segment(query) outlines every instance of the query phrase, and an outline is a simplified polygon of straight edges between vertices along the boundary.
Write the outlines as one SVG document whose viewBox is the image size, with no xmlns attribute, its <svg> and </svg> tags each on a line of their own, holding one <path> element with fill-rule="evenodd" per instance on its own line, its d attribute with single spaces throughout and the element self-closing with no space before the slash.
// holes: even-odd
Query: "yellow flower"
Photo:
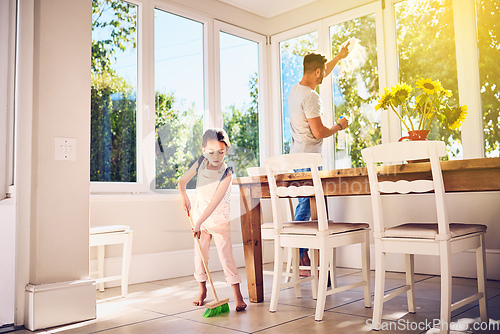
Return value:
<svg viewBox="0 0 500 334">
<path fill-rule="evenodd" d="M 430 79 L 426 79 L 422 78 L 416 81 L 416 87 L 421 89 L 424 93 L 429 94 L 436 94 L 440 91 L 443 90 L 439 81 L 434 81 Z"/>
<path fill-rule="evenodd" d="M 375 110 L 384 109 L 386 109 L 392 104 L 393 100 L 393 96 L 391 90 L 388 90 L 390 89 L 384 87 L 384 92 L 381 96 L 378 102 L 380 102 L 375 106 Z"/>
<path fill-rule="evenodd" d="M 412 88 L 411 86 L 405 83 L 401 83 L 391 87 L 391 93 L 394 98 L 395 105 L 396 107 L 402 104 L 407 100 L 410 95 Z"/>
<path fill-rule="evenodd" d="M 444 89 L 442 90 L 444 94 L 448 97 L 451 97 L 453 95 L 451 91 L 452 90 L 448 90 Z"/>
<path fill-rule="evenodd" d="M 465 120 L 468 112 L 467 111 L 467 107 L 468 106 L 464 105 L 459 108 L 457 108 L 460 112 L 459 116 L 458 117 L 450 126 L 450 128 L 454 130 L 458 130 L 461 126 Z"/>
</svg>

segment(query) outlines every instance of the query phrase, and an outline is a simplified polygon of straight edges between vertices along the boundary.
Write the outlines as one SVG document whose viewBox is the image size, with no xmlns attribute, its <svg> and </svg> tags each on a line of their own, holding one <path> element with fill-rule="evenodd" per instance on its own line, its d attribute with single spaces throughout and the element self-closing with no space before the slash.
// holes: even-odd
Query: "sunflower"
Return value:
<svg viewBox="0 0 500 334">
<path fill-rule="evenodd" d="M 384 92 L 381 96 L 378 102 L 380 102 L 375 106 L 375 110 L 383 109 L 387 109 L 393 102 L 394 98 L 390 89 L 384 87 Z"/>
<path fill-rule="evenodd" d="M 451 90 L 449 90 L 443 89 L 442 91 L 445 96 L 449 98 L 450 97 L 453 95 Z"/>
<path fill-rule="evenodd" d="M 451 125 L 449 127 L 454 130 L 458 130 L 465 120 L 467 115 L 467 106 L 465 105 L 462 106 L 454 108 L 455 113 L 453 114 L 458 114 L 458 117 L 452 123 L 450 120 Z"/>
<path fill-rule="evenodd" d="M 432 79 L 426 79 L 422 78 L 416 81 L 416 87 L 420 89 L 426 94 L 436 94 L 442 90 L 442 87 L 440 82 L 436 80 L 436 81 L 430 80 Z"/>
<path fill-rule="evenodd" d="M 391 87 L 391 94 L 393 95 L 394 99 L 394 104 L 396 107 L 402 104 L 407 100 L 410 95 L 412 88 L 411 86 L 405 83 L 401 83 Z"/>
</svg>

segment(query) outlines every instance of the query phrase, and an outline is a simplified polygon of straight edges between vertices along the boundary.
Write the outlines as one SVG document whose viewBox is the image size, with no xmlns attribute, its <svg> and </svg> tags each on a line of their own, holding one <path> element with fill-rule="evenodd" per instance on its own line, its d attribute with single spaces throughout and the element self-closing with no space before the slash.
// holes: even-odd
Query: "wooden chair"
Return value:
<svg viewBox="0 0 500 334">
<path fill-rule="evenodd" d="M 311 251 L 311 277 L 300 278 L 297 271 L 292 270 L 292 282 L 280 284 L 280 272 L 275 265 L 275 269 L 270 306 L 270 311 L 275 312 L 277 308 L 280 290 L 287 287 L 294 286 L 297 296 L 297 290 L 300 296 L 300 284 L 312 280 L 312 297 L 317 300 L 316 305 L 315 320 L 319 321 L 323 319 L 326 296 L 332 294 L 363 286 L 365 306 L 371 307 L 369 251 L 369 225 L 365 223 L 335 223 L 327 219 L 326 203 L 318 168 L 322 163 L 322 158 L 320 154 L 312 153 L 295 153 L 293 154 L 286 154 L 266 159 L 265 164 L 271 197 L 274 229 L 275 263 L 282 263 L 282 251 L 283 247 L 298 248 L 308 248 L 312 250 L 319 250 L 319 267 L 317 251 Z M 328 289 L 327 280 L 331 251 L 336 248 L 361 242 L 363 280 L 352 284 Z M 298 224 L 294 222 L 286 222 L 282 217 L 281 201 L 278 199 L 282 197 L 312 197 L 316 200 L 310 202 L 317 213 L 318 219 Z M 285 179 L 279 175 L 283 171 L 287 171 L 310 167 L 312 176 L 313 185 L 303 185 L 297 180 Z M 286 187 L 283 182 L 288 183 Z"/>
<path fill-rule="evenodd" d="M 440 315 L 441 333 L 448 333 L 451 317 L 451 311 L 479 299 L 481 321 L 488 321 L 485 285 L 486 281 L 485 254 L 484 240 L 486 229 L 485 225 L 449 223 L 447 214 L 444 187 L 439 158 L 446 155 L 445 144 L 439 141 L 410 141 L 404 142 L 384 144 L 371 147 L 362 150 L 362 156 L 367 165 L 370 186 L 373 215 L 373 232 L 375 240 L 375 289 L 374 298 L 373 329 L 379 330 L 381 322 L 383 303 L 402 293 L 407 291 L 408 309 L 410 313 L 415 313 L 414 271 L 414 254 L 439 256 L 441 269 L 441 306 Z M 421 193 L 434 191 L 435 202 L 437 214 L 437 223 L 404 223 L 394 226 L 394 222 L 390 222 L 393 227 L 387 227 L 388 223 L 384 218 L 381 193 L 396 193 L 404 196 L 412 192 Z M 474 295 L 452 304 L 451 299 L 452 284 L 451 255 L 457 253 L 465 251 L 474 248 L 476 252 L 478 292 Z M 380 162 L 397 162 L 422 159 L 430 159 L 431 179 L 414 180 L 385 181 L 380 181 L 377 173 L 376 164 Z M 385 267 L 385 257 L 387 253 L 395 253 L 406 254 L 406 285 L 389 293 L 384 296 Z"/>
<path fill-rule="evenodd" d="M 90 227 L 89 246 L 92 247 L 97 247 L 97 271 L 89 273 L 92 276 L 97 275 L 96 284 L 100 291 L 104 292 L 104 283 L 119 280 L 121 281 L 121 293 L 122 297 L 126 297 L 128 293 L 128 287 L 129 271 L 131 258 L 133 233 L 129 226 L 123 225 L 111 225 L 107 226 Z M 105 245 L 122 244 L 122 259 L 121 274 L 112 276 L 104 276 Z"/>
</svg>

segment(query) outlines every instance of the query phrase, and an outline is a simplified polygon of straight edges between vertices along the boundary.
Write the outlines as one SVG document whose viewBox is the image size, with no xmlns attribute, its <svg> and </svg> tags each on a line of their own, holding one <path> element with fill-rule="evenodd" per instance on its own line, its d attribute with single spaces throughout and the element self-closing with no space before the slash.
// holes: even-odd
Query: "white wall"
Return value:
<svg viewBox="0 0 500 334">
<path fill-rule="evenodd" d="M 130 225 L 134 231 L 133 254 L 130 277 L 132 283 L 190 275 L 192 271 L 192 237 L 189 231 L 189 223 L 181 207 L 180 197 L 175 195 L 127 195 L 117 196 L 93 195 L 91 202 L 91 225 L 120 224 Z M 447 194 L 450 220 L 456 222 L 486 224 L 488 228 L 486 240 L 489 278 L 500 280 L 500 226 L 497 221 L 500 214 L 500 192 L 482 192 L 478 193 L 455 193 Z M 388 214 L 388 218 L 396 224 L 399 221 L 411 222 L 434 221 L 435 217 L 432 211 L 434 206 L 430 195 L 410 195 L 410 200 L 388 195 L 384 207 Z M 348 196 L 329 198 L 328 203 L 330 218 L 339 221 L 372 223 L 370 196 Z M 239 196 L 236 191 L 231 202 L 232 230 L 232 238 L 235 255 L 240 266 L 244 265 L 241 240 L 241 231 L 239 217 Z M 473 255 L 466 261 L 457 262 L 454 271 L 455 275 L 467 277 L 473 276 L 474 263 L 475 259 Z M 346 248 L 345 252 L 339 251 L 339 265 L 358 267 L 358 253 Z M 109 247 L 108 258 L 110 273 L 118 274 L 120 269 L 119 264 L 120 248 Z M 423 266 L 419 266 L 419 260 L 417 256 L 417 271 L 436 274 L 436 266 L 430 265 L 438 259 L 425 259 Z M 263 203 L 264 221 L 271 221 L 271 215 L 269 201 L 265 199 Z M 404 261 L 396 258 L 393 262 L 388 261 L 392 270 L 402 270 Z M 220 269 L 216 253 L 212 252 L 210 264 L 213 269 Z M 273 252 L 266 248 L 266 261 L 271 261 Z M 95 259 L 93 251 L 90 258 Z"/>
<path fill-rule="evenodd" d="M 41 320 L 50 320 L 50 325 L 57 325 L 57 321 L 64 321 L 62 316 L 54 317 L 50 308 L 43 310 L 50 315 L 47 319 L 40 319 L 37 308 L 28 306 L 25 299 L 25 286 L 41 287 L 58 282 L 74 282 L 88 277 L 89 194 L 90 86 L 91 0 L 29 0 L 20 2 L 20 30 L 17 86 L 16 173 L 17 227 L 16 258 L 16 325 L 26 324 L 26 318 L 34 319 L 34 326 Z M 55 141 L 56 137 L 76 138 L 76 161 L 55 161 Z M 77 306 L 82 305 L 81 300 L 76 299 L 71 302 Z M 88 319 L 91 309 L 84 317 Z M 84 319 L 77 316 L 71 320 Z M 92 310 L 95 317 L 95 304 Z"/>
<path fill-rule="evenodd" d="M 90 87 L 91 0 L 27 0 L 20 3 L 31 3 L 34 9 L 31 13 L 33 21 L 24 26 L 29 41 L 30 29 L 33 38 L 30 45 L 22 42 L 21 70 L 19 104 L 16 183 L 17 187 L 17 249 L 16 324 L 23 324 L 19 315 L 24 309 L 24 286 L 29 283 L 36 284 L 75 280 L 88 275 L 89 179 Z M 176 258 L 191 259 L 192 239 L 177 195 L 93 195 L 91 201 L 90 221 L 92 225 L 127 224 L 134 229 L 133 261 L 131 277 L 138 277 L 136 281 L 147 278 L 139 272 L 150 271 L 149 277 L 164 277 L 189 272 L 189 262 L 176 262 Z M 180 6 L 191 6 L 218 19 L 268 35 L 333 14 L 366 1 L 339 2 L 320 0 L 300 10 L 295 10 L 272 19 L 266 20 L 211 0 L 174 0 Z M 499 227 L 496 219 L 499 215 L 499 193 L 453 195 L 451 216 L 466 221 L 485 223 L 489 226 L 487 244 L 488 250 L 498 250 Z M 371 220 L 366 198 L 353 197 L 334 199 L 330 207 L 341 218 L 347 220 Z M 77 140 L 77 161 L 54 161 L 54 137 L 71 137 Z M 233 227 L 233 242 L 241 264 L 241 236 L 238 218 L 239 202 L 236 194 L 232 201 Z M 408 203 L 397 208 L 409 208 L 405 213 L 411 217 L 413 205 Z M 145 258 L 147 266 L 134 266 L 134 258 L 138 264 Z M 109 256 L 116 257 L 117 251 L 112 249 Z"/>
<path fill-rule="evenodd" d="M 90 72 L 91 18 L 91 1 L 77 1 L 44 0 L 35 2 L 34 82 L 33 121 L 32 185 L 31 208 L 32 212 L 31 229 L 31 260 L 30 283 L 48 283 L 76 279 L 88 276 L 88 238 L 90 167 L 89 135 L 90 131 Z M 76 161 L 55 161 L 55 141 L 56 137 L 76 138 Z M 73 249 L 70 255 L 61 250 Z"/>
<path fill-rule="evenodd" d="M 16 233 L 15 222 L 15 201 L 12 199 L 8 199 L 0 201 L 0 259 L 0 317 L 0 326 L 3 324 L 10 324 L 14 323 L 15 271 L 15 252 L 13 251 L 15 248 Z"/>
<path fill-rule="evenodd" d="M 374 2 L 373 0 L 351 0 L 347 1 L 333 0 L 317 0 L 307 5 L 284 13 L 268 19 L 244 11 L 216 0 L 173 0 L 169 3 L 177 3 L 184 7 L 188 7 L 196 11 L 201 12 L 216 19 L 269 36 L 315 21 L 319 20 L 350 9 L 369 3 Z"/>
</svg>

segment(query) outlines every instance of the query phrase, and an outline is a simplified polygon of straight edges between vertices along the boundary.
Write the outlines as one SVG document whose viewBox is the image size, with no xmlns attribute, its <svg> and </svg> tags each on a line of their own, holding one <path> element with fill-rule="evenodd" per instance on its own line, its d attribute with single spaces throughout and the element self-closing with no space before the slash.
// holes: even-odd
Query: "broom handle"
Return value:
<svg viewBox="0 0 500 334">
<path fill-rule="evenodd" d="M 218 302 L 219 300 L 217 295 L 215 289 L 210 273 L 208 269 L 207 263 L 203 254 L 200 241 L 197 237 L 193 237 L 197 242 L 197 243 L 202 261 L 207 274 L 208 279 L 210 283 L 212 291 L 216 301 Z M 187 213 L 192 227 L 194 230 L 194 223 L 188 209 Z"/>
</svg>

